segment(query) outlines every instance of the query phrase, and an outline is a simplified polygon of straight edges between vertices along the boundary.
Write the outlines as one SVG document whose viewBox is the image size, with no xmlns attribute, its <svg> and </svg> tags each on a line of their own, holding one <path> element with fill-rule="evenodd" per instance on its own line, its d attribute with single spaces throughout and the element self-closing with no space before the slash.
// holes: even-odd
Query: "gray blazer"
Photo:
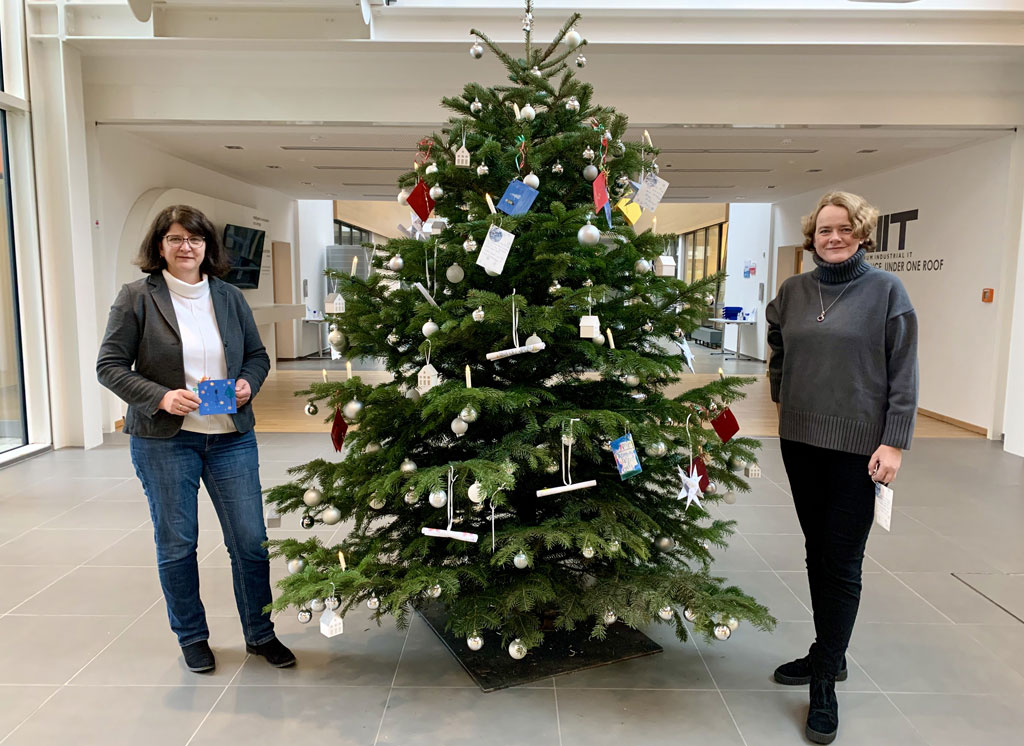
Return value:
<svg viewBox="0 0 1024 746">
<path fill-rule="evenodd" d="M 168 390 L 186 388 L 181 338 L 169 290 L 161 273 L 154 273 L 122 287 L 111 308 L 105 333 L 97 359 L 98 381 L 128 403 L 123 432 L 143 437 L 170 438 L 180 430 L 184 417 L 172 415 L 158 408 Z M 238 432 L 248 432 L 255 426 L 251 404 L 269 372 L 270 360 L 260 339 L 250 308 L 238 289 L 211 275 L 209 283 L 213 307 L 224 347 L 228 378 L 245 378 L 251 386 L 252 397 L 232 418 Z"/>
</svg>

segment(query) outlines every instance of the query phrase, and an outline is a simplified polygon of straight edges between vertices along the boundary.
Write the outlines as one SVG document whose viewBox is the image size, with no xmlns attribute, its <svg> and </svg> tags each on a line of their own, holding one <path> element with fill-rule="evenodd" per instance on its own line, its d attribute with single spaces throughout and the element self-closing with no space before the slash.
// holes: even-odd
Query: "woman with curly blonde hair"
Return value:
<svg viewBox="0 0 1024 746">
<path fill-rule="evenodd" d="M 917 318 L 900 279 L 865 262 L 879 212 L 862 197 L 845 192 L 831 192 L 821 197 L 814 211 L 803 219 L 804 248 L 811 252 L 817 269 L 787 279 L 767 309 L 771 397 L 778 404 L 781 449 L 805 543 L 807 568 L 816 637 L 807 656 L 779 666 L 773 676 L 778 683 L 793 685 L 811 684 L 806 734 L 811 741 L 825 744 L 833 742 L 839 726 L 835 682 L 847 679 L 845 656 L 859 606 L 864 549 L 873 520 L 875 483 L 892 483 L 900 469 L 902 452 L 910 447 L 914 428 L 918 388 L 917 357 Z"/>
</svg>

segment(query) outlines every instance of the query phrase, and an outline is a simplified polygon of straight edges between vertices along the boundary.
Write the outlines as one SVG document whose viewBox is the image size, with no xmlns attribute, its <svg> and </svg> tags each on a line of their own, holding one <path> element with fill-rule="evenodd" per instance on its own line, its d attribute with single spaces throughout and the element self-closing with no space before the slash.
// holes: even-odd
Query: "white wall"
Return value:
<svg viewBox="0 0 1024 746">
<path fill-rule="evenodd" d="M 297 242 L 299 262 L 298 276 L 299 282 L 298 302 L 305 303 L 308 308 L 323 311 L 326 293 L 326 279 L 324 275 L 326 260 L 326 247 L 333 243 L 334 202 L 327 200 L 298 200 L 297 205 Z M 318 348 L 326 345 L 326 330 L 323 325 L 301 323 L 301 333 L 299 337 L 299 355 L 308 355 L 317 352 Z M 306 284 L 307 296 L 302 297 L 303 280 Z"/>
<path fill-rule="evenodd" d="M 917 209 L 920 217 L 908 225 L 905 252 L 896 251 L 897 227 L 890 228 L 889 252 L 869 254 L 870 262 L 887 266 L 901 278 L 909 293 L 919 318 L 920 407 L 988 429 L 990 437 L 1000 437 L 1004 395 L 993 371 L 1001 362 L 1000 347 L 1009 343 L 1009 328 L 1004 306 L 1013 300 L 1013 276 L 1007 276 L 1003 265 L 1018 250 L 1007 221 L 1017 212 L 1008 209 L 1007 196 L 1013 135 L 916 164 L 833 186 L 863 195 L 884 214 Z M 800 217 L 813 209 L 821 193 L 805 193 L 774 205 L 773 256 L 776 247 L 801 243 Z M 981 303 L 982 288 L 995 288 L 995 303 Z M 814 264 L 808 260 L 804 268 L 814 270 Z M 929 261 L 937 268 L 924 269 Z M 884 264 L 902 261 L 902 266 Z"/>
<path fill-rule="evenodd" d="M 772 204 L 733 204 L 729 205 L 725 294 L 724 305 L 743 307 L 744 311 L 756 310 L 756 325 L 726 325 L 724 346 L 735 350 L 737 334 L 741 334 L 741 349 L 743 353 L 766 361 L 766 327 L 764 315 L 769 296 L 768 283 L 769 257 L 771 246 L 771 226 Z M 755 274 L 747 278 L 743 277 L 746 262 L 752 262 L 755 268 Z M 765 288 L 759 299 L 759 285 Z"/>
</svg>

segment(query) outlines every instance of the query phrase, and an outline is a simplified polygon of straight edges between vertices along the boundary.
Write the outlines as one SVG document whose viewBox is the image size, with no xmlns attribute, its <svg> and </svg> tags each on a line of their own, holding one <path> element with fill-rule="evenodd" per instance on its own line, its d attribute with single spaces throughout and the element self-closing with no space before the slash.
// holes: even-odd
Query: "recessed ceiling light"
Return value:
<svg viewBox="0 0 1024 746">
<path fill-rule="evenodd" d="M 226 149 L 233 150 L 244 150 L 243 146 L 237 145 L 226 145 L 224 146 Z"/>
<path fill-rule="evenodd" d="M 859 154 L 869 154 L 878 152 L 878 150 L 876 149 L 862 149 L 857 151 L 855 151 Z"/>
</svg>

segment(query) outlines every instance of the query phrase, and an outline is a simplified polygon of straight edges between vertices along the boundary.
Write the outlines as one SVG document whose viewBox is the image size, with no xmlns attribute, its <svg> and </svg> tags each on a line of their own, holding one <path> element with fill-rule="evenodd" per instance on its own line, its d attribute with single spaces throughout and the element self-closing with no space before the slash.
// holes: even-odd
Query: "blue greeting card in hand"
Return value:
<svg viewBox="0 0 1024 746">
<path fill-rule="evenodd" d="M 610 445 L 620 477 L 623 480 L 642 472 L 642 468 L 631 433 L 619 438 L 619 439 L 612 441 Z"/>
<path fill-rule="evenodd" d="M 518 180 L 514 180 L 509 185 L 496 208 L 510 215 L 521 215 L 529 211 L 539 192 Z"/>
<path fill-rule="evenodd" d="M 199 382 L 197 393 L 200 398 L 199 415 L 221 414 L 232 414 L 237 412 L 235 392 L 235 379 L 209 379 Z"/>
</svg>

